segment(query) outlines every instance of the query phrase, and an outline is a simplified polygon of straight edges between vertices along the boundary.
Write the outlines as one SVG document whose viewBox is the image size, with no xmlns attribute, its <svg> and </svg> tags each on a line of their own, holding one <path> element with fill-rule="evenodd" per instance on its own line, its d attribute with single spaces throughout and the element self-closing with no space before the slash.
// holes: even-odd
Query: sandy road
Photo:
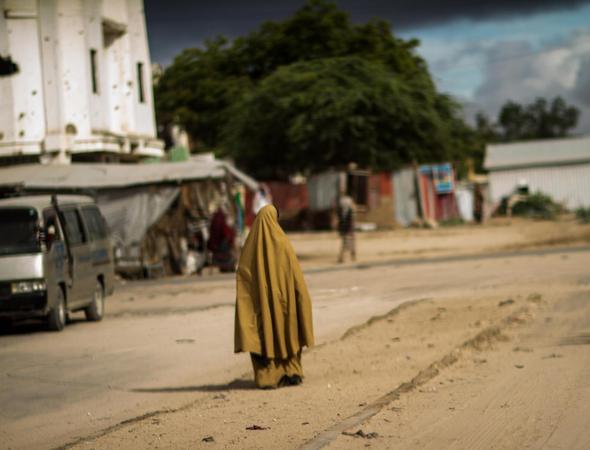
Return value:
<svg viewBox="0 0 590 450">
<path fill-rule="evenodd" d="M 203 386 L 230 380 L 249 368 L 247 357 L 232 355 L 234 281 L 229 277 L 212 281 L 202 280 L 178 285 L 139 283 L 121 291 L 109 301 L 107 319 L 101 323 L 86 323 L 78 317 L 63 333 L 46 333 L 37 326 L 21 326 L 0 337 L 0 403 L 4 405 L 0 413 L 0 438 L 3 448 L 42 448 L 56 446 L 150 411 L 178 407 L 194 394 L 187 390 L 141 391 L 153 387 Z M 373 270 L 354 270 L 312 274 L 307 277 L 314 300 L 315 325 L 318 341 L 324 342 L 337 337 L 350 327 L 366 321 L 371 316 L 385 312 L 402 302 L 424 294 L 424 288 L 411 283 L 399 283 L 394 289 Z"/>
<path fill-rule="evenodd" d="M 589 253 L 556 254 L 394 268 L 325 274 L 332 282 L 349 283 L 352 277 L 363 276 L 361 286 L 379 286 L 395 295 L 396 287 L 416 300 L 336 339 L 329 339 L 304 354 L 305 383 L 300 387 L 266 391 L 255 390 L 248 372 L 229 382 L 221 380 L 207 385 L 152 385 L 146 392 L 184 392 L 186 406 L 115 427 L 95 437 L 79 441 L 73 448 L 270 448 L 398 448 L 540 448 L 544 442 L 556 444 L 546 448 L 586 448 L 585 408 L 590 399 L 587 387 L 588 346 L 571 345 L 555 350 L 555 346 L 569 341 L 584 342 L 584 328 L 590 320 L 589 295 Z M 417 379 L 423 381 L 382 403 L 381 398 Z M 431 364 L 453 354 L 453 363 L 430 372 Z M 379 434 L 374 440 L 346 435 L 359 431 Z M 483 333 L 484 338 L 473 344 L 473 338 Z M 556 325 L 548 334 L 546 324 Z M 260 430 L 247 430 L 255 424 Z"/>
<path fill-rule="evenodd" d="M 74 442 L 99 448 L 160 447 L 177 448 L 202 446 L 201 435 L 215 431 L 216 441 L 224 447 L 272 448 L 277 443 L 293 449 L 358 410 L 358 405 L 374 399 L 411 377 L 432 359 L 474 333 L 464 320 L 486 322 L 487 310 L 476 310 L 472 318 L 459 314 L 450 340 L 424 347 L 424 331 L 435 332 L 432 320 L 418 320 L 420 328 L 396 329 L 393 338 L 403 336 L 412 354 L 395 354 L 391 377 L 380 353 L 384 336 L 366 337 L 379 344 L 369 360 L 364 360 L 363 343 L 356 338 L 339 342 L 343 332 L 375 316 L 386 313 L 404 302 L 425 298 L 441 301 L 494 302 L 506 295 L 525 295 L 534 290 L 561 291 L 587 277 L 590 253 L 581 247 L 570 251 L 553 250 L 521 256 L 508 255 L 492 258 L 444 258 L 419 264 L 371 265 L 312 272 L 306 276 L 314 302 L 314 320 L 319 346 L 306 354 L 304 362 L 308 377 L 302 389 L 281 390 L 261 396 L 242 375 L 250 370 L 247 356 L 232 354 L 233 330 L 233 280 L 225 277 L 186 282 L 131 284 L 110 300 L 107 321 L 97 324 L 76 321 L 61 334 L 45 333 L 34 327 L 20 327 L 0 337 L 0 448 L 50 448 Z M 249 421 L 272 421 L 272 441 L 262 434 L 254 440 L 238 422 L 247 417 Z M 155 415 L 122 427 L 117 424 L 153 411 L 174 411 L 178 413 Z M 283 420 L 285 401 L 302 406 L 288 413 L 290 420 Z M 154 434 L 153 426 L 163 427 L 170 420 L 170 430 Z M 350 364 L 350 373 L 339 372 L 342 365 Z M 433 311 L 415 313 L 436 316 L 437 305 Z M 97 441 L 86 439 L 90 436 L 100 436 Z"/>
</svg>

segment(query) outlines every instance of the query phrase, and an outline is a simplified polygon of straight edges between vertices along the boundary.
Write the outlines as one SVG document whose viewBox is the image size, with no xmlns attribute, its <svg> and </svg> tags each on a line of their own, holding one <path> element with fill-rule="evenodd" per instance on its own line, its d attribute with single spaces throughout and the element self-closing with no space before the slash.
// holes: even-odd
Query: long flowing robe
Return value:
<svg viewBox="0 0 590 450">
<path fill-rule="evenodd" d="M 241 253 L 237 273 L 237 288 L 235 330 L 235 352 L 251 352 L 257 385 L 261 387 L 275 387 L 284 375 L 290 376 L 294 375 L 303 376 L 300 360 L 301 351 L 304 346 L 310 346 L 314 343 L 311 302 L 305 281 L 294 251 L 285 234 L 278 223 L 276 209 L 271 204 L 261 209 L 256 218 Z"/>
</svg>

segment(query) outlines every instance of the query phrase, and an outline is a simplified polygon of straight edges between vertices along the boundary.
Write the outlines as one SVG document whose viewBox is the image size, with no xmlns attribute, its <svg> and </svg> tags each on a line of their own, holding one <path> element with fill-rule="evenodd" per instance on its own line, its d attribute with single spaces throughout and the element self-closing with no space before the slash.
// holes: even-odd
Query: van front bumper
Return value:
<svg viewBox="0 0 590 450">
<path fill-rule="evenodd" d="M 0 291 L 0 317 L 7 317 L 16 319 L 23 318 L 42 317 L 48 313 L 47 296 L 47 291 L 40 291 L 18 294 L 13 294 L 8 291 L 5 284 L 1 282 Z"/>
</svg>

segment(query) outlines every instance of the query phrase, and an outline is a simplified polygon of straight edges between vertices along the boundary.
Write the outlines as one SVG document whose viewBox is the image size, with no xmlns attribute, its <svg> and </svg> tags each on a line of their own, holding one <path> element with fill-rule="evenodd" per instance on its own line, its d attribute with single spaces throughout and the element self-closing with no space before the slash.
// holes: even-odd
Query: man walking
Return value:
<svg viewBox="0 0 590 450">
<path fill-rule="evenodd" d="M 354 215 L 355 213 L 354 203 L 351 197 L 347 196 L 343 196 L 340 200 L 338 215 L 338 230 L 341 237 L 341 248 L 338 260 L 339 263 L 344 262 L 344 255 L 346 251 L 350 251 L 351 258 L 354 262 L 356 260 L 355 237 L 354 231 L 355 225 Z"/>
</svg>

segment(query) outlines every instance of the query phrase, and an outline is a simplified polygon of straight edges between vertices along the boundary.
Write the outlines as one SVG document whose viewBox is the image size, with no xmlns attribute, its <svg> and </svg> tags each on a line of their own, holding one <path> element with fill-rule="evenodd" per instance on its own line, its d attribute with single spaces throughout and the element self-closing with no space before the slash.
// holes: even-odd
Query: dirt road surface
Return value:
<svg viewBox="0 0 590 450">
<path fill-rule="evenodd" d="M 590 443 L 583 417 L 587 417 L 590 394 L 588 389 L 590 348 L 590 250 L 585 246 L 539 249 L 540 245 L 567 243 L 555 226 L 542 224 L 545 234 L 526 233 L 525 227 L 489 227 L 476 243 L 451 253 L 434 236 L 419 261 L 410 254 L 386 256 L 367 251 L 375 238 L 367 238 L 360 265 L 335 267 L 306 253 L 315 237 L 294 236 L 293 242 L 308 271 L 306 276 L 314 303 L 314 319 L 318 345 L 304 354 L 305 381 L 302 386 L 274 391 L 253 390 L 248 356 L 232 354 L 234 285 L 232 277 L 210 277 L 127 284 L 109 302 L 109 316 L 100 324 L 75 321 L 62 333 L 47 333 L 32 325 L 18 327 L 0 335 L 0 448 L 302 448 L 360 448 L 368 445 L 380 448 L 515 448 L 587 448 Z M 582 243 L 589 228 L 573 227 L 565 232 L 576 244 Z M 459 243 L 462 231 L 434 230 Z M 391 245 L 389 236 L 380 236 L 381 248 Z M 337 246 L 336 239 L 323 237 L 323 245 Z M 504 253 L 490 254 L 489 245 Z M 534 251 L 518 250 L 532 245 Z"/>
</svg>

